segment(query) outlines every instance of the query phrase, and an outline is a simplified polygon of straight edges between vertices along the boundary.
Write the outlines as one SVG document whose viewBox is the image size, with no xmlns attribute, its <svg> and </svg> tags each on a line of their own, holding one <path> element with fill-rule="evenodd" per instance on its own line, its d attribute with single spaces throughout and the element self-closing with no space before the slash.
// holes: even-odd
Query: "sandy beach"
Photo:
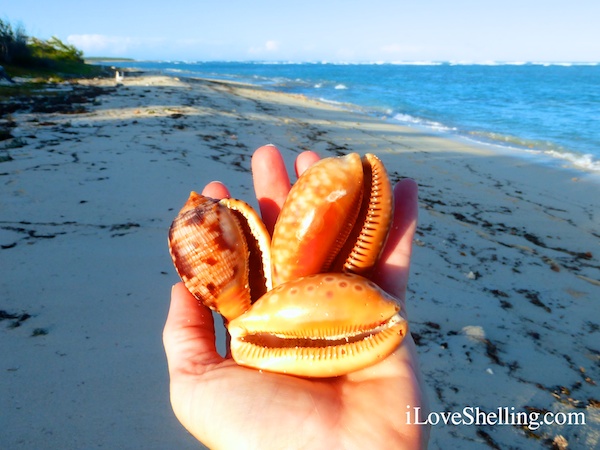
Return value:
<svg viewBox="0 0 600 450">
<path fill-rule="evenodd" d="M 0 343 L 0 448 L 13 449 L 193 449 L 201 447 L 174 418 L 168 399 L 168 378 L 161 337 L 172 285 L 178 280 L 167 249 L 167 228 L 190 192 L 217 178 L 227 184 L 233 196 L 255 204 L 249 167 L 253 150 L 269 142 L 278 146 L 292 172 L 294 159 L 302 150 L 314 150 L 324 157 L 354 152 L 375 154 L 383 160 L 393 181 L 408 176 L 419 183 L 420 211 L 407 304 L 411 331 L 416 341 L 432 412 L 450 412 L 479 407 L 482 411 L 553 412 L 557 423 L 530 427 L 523 425 L 433 425 L 430 449 L 531 448 L 595 448 L 600 446 L 600 182 L 589 174 L 542 164 L 491 148 L 394 124 L 300 96 L 271 92 L 240 84 L 145 75 L 126 76 L 118 87 L 113 80 L 80 80 L 78 88 L 102 88 L 71 110 L 10 113 L 12 139 L 0 142 Z M 570 413 L 583 413 L 585 424 L 558 423 Z M 407 405 L 398 405 L 398 420 L 406 419 Z"/>
</svg>

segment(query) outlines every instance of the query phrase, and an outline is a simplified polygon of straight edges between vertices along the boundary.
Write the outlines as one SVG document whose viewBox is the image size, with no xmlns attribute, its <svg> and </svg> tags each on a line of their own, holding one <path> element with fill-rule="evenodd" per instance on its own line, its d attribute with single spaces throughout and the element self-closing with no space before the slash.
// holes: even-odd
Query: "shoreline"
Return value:
<svg viewBox="0 0 600 450">
<path fill-rule="evenodd" d="M 493 152 L 488 149 L 350 111 L 299 95 L 285 94 L 241 84 L 139 74 L 124 77 L 118 87 L 112 79 L 79 81 L 81 85 L 107 89 L 77 112 L 15 112 L 11 133 L 21 144 L 8 150 L 11 159 L 0 163 L 4 191 L 0 201 L 0 256 L 3 268 L 0 337 L 5 344 L 0 350 L 0 397 L 7 413 L 0 443 L 8 448 L 86 448 L 100 444 L 110 448 L 198 448 L 198 444 L 175 420 L 168 401 L 168 381 L 161 338 L 171 285 L 177 281 L 166 244 L 168 227 L 189 193 L 216 179 L 226 182 L 234 196 L 255 205 L 249 168 L 252 151 L 268 142 L 278 145 L 290 170 L 298 153 L 309 148 L 324 157 L 353 152 L 377 154 L 385 164 L 393 181 L 409 176 L 419 183 L 419 224 L 415 240 L 407 304 L 411 332 L 415 338 L 432 411 L 459 411 L 468 406 L 493 411 L 506 407 L 521 411 L 585 412 L 586 426 L 548 425 L 532 431 L 521 427 L 433 426 L 431 447 L 477 449 L 482 446 L 544 448 L 563 439 L 574 447 L 592 448 L 600 443 L 600 405 L 596 388 L 600 380 L 597 308 L 600 289 L 599 210 L 600 186 L 585 177 Z M 405 419 L 406 405 L 399 405 L 398 420 Z"/>
<path fill-rule="evenodd" d="M 440 134 L 446 137 L 454 137 L 458 139 L 464 139 L 485 146 L 491 146 L 498 149 L 501 153 L 514 152 L 517 157 L 539 159 L 540 164 L 549 164 L 555 167 L 571 168 L 592 175 L 600 180 L 600 159 L 584 149 L 571 149 L 563 144 L 546 142 L 542 140 L 533 141 L 519 136 L 493 130 L 486 130 L 474 131 L 468 128 L 460 129 L 446 124 L 443 119 L 426 119 L 415 116 L 398 114 L 404 118 L 396 119 L 396 113 L 387 112 L 378 107 L 334 100 L 321 97 L 320 89 L 302 93 L 305 89 L 300 89 L 300 93 L 310 98 L 361 113 L 404 126 L 415 127 L 433 134 Z M 288 93 L 298 89 L 285 85 L 262 83 L 258 81 L 251 81 L 247 76 L 243 76 L 245 83 L 249 83 L 256 88 L 270 90 L 275 92 Z M 191 79 L 195 77 L 193 70 L 163 68 L 155 70 L 164 75 Z M 226 82 L 233 82 L 232 77 L 222 73 L 220 79 Z M 438 65 L 453 65 L 447 62 Z M 519 64 L 537 66 L 533 64 Z"/>
<path fill-rule="evenodd" d="M 543 165 L 559 170 L 565 170 L 582 177 L 587 177 L 600 184 L 600 160 L 596 160 L 592 163 L 598 168 L 594 169 L 589 167 L 590 163 L 586 161 L 585 165 L 579 162 L 592 155 L 571 151 L 559 152 L 555 150 L 528 149 L 524 147 L 509 145 L 504 145 L 498 142 L 470 136 L 471 132 L 463 133 L 448 128 L 439 129 L 419 123 L 405 123 L 400 120 L 373 112 L 368 112 L 370 108 L 348 103 L 342 103 L 321 98 L 306 96 L 308 98 L 348 110 L 360 114 L 371 116 L 394 125 L 405 127 L 414 128 L 422 132 L 446 139 L 457 140 L 469 146 L 478 146 L 486 149 L 490 149 L 500 155 L 505 155 Z M 287 94 L 273 88 L 272 91 Z M 263 87 L 256 85 L 252 85 L 258 89 Z"/>
<path fill-rule="evenodd" d="M 502 145 L 497 143 L 481 141 L 465 135 L 455 134 L 448 132 L 439 132 L 443 138 L 464 142 L 468 146 L 476 146 L 488 149 L 500 156 L 504 156 L 527 162 L 536 165 L 538 165 L 569 174 L 573 177 L 579 179 L 585 179 L 596 184 L 600 184 L 600 170 L 594 170 L 577 164 L 572 161 L 571 156 L 575 157 L 577 154 L 570 152 L 565 153 L 560 156 L 551 155 L 542 150 L 529 150 L 522 148 Z M 578 155 L 582 157 L 587 155 Z"/>
<path fill-rule="evenodd" d="M 393 117 L 388 117 L 380 112 L 378 113 L 368 107 L 345 102 L 338 102 L 333 100 L 301 94 L 290 94 L 277 89 L 250 83 L 232 81 L 225 79 L 215 79 L 199 77 L 190 77 L 188 78 L 216 82 L 221 82 L 237 85 L 246 85 L 258 89 L 262 89 L 286 95 L 303 95 L 308 99 L 341 108 L 351 112 L 368 116 L 403 127 L 414 128 L 422 132 L 443 138 L 457 140 L 465 143 L 470 146 L 479 146 L 490 149 L 502 155 L 507 155 L 557 169 L 569 171 L 577 175 L 590 178 L 600 184 L 600 163 L 597 159 L 593 163 L 598 168 L 594 169 L 589 167 L 590 163 L 586 160 L 584 165 L 581 161 L 592 155 L 570 151 L 561 152 L 554 150 L 528 149 L 524 147 L 505 144 L 470 136 L 471 132 L 462 133 L 448 128 L 439 129 L 425 124 L 415 123 L 406 123 Z M 167 76 L 177 76 L 165 74 Z"/>
<path fill-rule="evenodd" d="M 350 103 L 334 101 L 302 94 L 294 94 L 248 82 L 241 82 L 225 79 L 198 77 L 194 76 L 181 78 L 187 80 L 196 80 L 200 82 L 222 83 L 226 85 L 243 86 L 259 90 L 263 90 L 284 95 L 298 95 L 307 99 L 347 111 L 376 119 L 388 123 L 393 126 L 412 128 L 416 131 L 443 139 L 454 140 L 470 147 L 479 147 L 485 150 L 490 150 L 500 156 L 506 156 L 538 164 L 557 170 L 567 172 L 578 178 L 586 178 L 600 185 L 600 167 L 596 170 L 576 163 L 573 158 L 580 159 L 588 155 L 571 152 L 551 154 L 547 151 L 528 149 L 516 146 L 505 145 L 495 142 L 479 139 L 447 129 L 439 130 L 423 124 L 413 123 L 404 123 L 396 119 L 380 115 L 374 112 L 369 112 L 369 108 Z M 177 78 L 177 76 L 164 73 L 166 71 L 156 71 L 166 76 Z"/>
<path fill-rule="evenodd" d="M 476 146 L 491 150 L 500 155 L 509 156 L 560 170 L 570 171 L 575 175 L 588 178 L 600 184 L 600 161 L 593 161 L 593 165 L 598 166 L 598 169 L 590 169 L 590 163 L 586 159 L 590 154 L 579 153 L 572 151 L 559 152 L 554 150 L 528 149 L 524 147 L 506 145 L 489 140 L 479 139 L 449 128 L 439 129 L 419 123 L 405 123 L 400 120 L 373 112 L 369 112 L 368 108 L 353 104 L 333 101 L 322 98 L 306 96 L 308 98 L 344 109 L 348 111 L 372 117 L 391 124 L 415 129 L 427 134 L 461 142 L 468 146 Z M 274 89 L 268 89 L 274 92 L 287 93 Z M 251 85 L 259 90 L 264 88 L 256 85 Z M 577 161 L 586 160 L 585 165 Z"/>
</svg>

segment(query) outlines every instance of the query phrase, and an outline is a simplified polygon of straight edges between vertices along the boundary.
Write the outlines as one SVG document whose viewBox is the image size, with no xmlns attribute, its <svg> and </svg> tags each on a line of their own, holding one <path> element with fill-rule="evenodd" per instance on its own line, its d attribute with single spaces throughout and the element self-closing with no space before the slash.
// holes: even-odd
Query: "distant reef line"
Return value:
<svg viewBox="0 0 600 450">
<path fill-rule="evenodd" d="M 87 62 L 132 62 L 136 61 L 136 60 L 132 58 L 112 57 L 86 57 L 83 59 Z"/>
</svg>

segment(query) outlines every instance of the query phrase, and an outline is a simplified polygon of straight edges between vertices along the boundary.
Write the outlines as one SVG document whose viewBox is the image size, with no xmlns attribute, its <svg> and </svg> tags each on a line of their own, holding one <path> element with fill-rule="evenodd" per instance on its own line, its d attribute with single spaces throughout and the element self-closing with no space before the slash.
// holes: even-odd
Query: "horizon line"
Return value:
<svg viewBox="0 0 600 450">
<path fill-rule="evenodd" d="M 197 59 L 193 60 L 179 59 L 152 59 L 111 56 L 84 56 L 83 60 L 104 61 L 142 62 L 194 64 L 205 63 L 233 63 L 278 64 L 328 64 L 351 65 L 591 65 L 600 65 L 600 61 L 586 60 L 482 60 L 446 60 L 442 59 L 438 60 L 433 59 L 431 60 L 283 60 L 237 59 Z"/>
</svg>

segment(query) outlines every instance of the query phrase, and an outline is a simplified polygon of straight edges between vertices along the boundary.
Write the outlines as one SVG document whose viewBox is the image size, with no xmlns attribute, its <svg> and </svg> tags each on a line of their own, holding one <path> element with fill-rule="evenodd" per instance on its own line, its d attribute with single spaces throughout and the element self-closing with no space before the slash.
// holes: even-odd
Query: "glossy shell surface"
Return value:
<svg viewBox="0 0 600 450">
<path fill-rule="evenodd" d="M 358 275 L 325 273 L 309 276 L 282 284 L 258 300 L 248 312 L 230 322 L 231 348 L 232 355 L 238 364 L 261 369 L 309 377 L 329 377 L 342 375 L 372 364 L 388 355 L 399 345 L 407 331 L 407 323 L 399 314 L 399 308 L 391 297 L 373 283 Z"/>
<path fill-rule="evenodd" d="M 268 262 L 270 240 L 266 229 L 252 208 L 243 202 L 229 199 L 218 201 L 192 192 L 188 200 L 170 227 L 169 236 L 169 249 L 177 271 L 189 291 L 204 304 L 215 310 L 229 320 L 242 314 L 251 306 L 253 299 L 262 296 L 270 286 L 270 267 L 265 272 L 264 267 Z M 253 238 L 252 233 L 257 233 L 258 239 Z M 251 286 L 257 286 L 252 293 Z"/>
<path fill-rule="evenodd" d="M 272 271 L 275 285 L 304 276 L 327 271 L 333 259 L 344 244 L 355 223 L 362 200 L 363 186 L 363 171 L 361 159 L 358 154 L 350 154 L 339 158 L 330 158 L 321 160 L 308 169 L 291 189 L 274 228 L 272 243 Z"/>
<path fill-rule="evenodd" d="M 186 287 L 203 303 L 224 315 L 231 337 L 231 355 L 241 365 L 271 371 L 311 377 L 326 377 L 342 375 L 377 362 L 391 353 L 400 343 L 407 332 L 407 322 L 400 317 L 395 300 L 366 278 L 377 261 L 386 241 L 393 214 L 393 193 L 384 167 L 374 155 L 349 154 L 343 157 L 323 159 L 307 170 L 292 188 L 275 226 L 272 240 L 261 220 L 251 207 L 240 200 L 226 199 L 219 201 L 193 193 L 172 224 L 169 235 L 169 247 L 174 264 Z"/>
</svg>

